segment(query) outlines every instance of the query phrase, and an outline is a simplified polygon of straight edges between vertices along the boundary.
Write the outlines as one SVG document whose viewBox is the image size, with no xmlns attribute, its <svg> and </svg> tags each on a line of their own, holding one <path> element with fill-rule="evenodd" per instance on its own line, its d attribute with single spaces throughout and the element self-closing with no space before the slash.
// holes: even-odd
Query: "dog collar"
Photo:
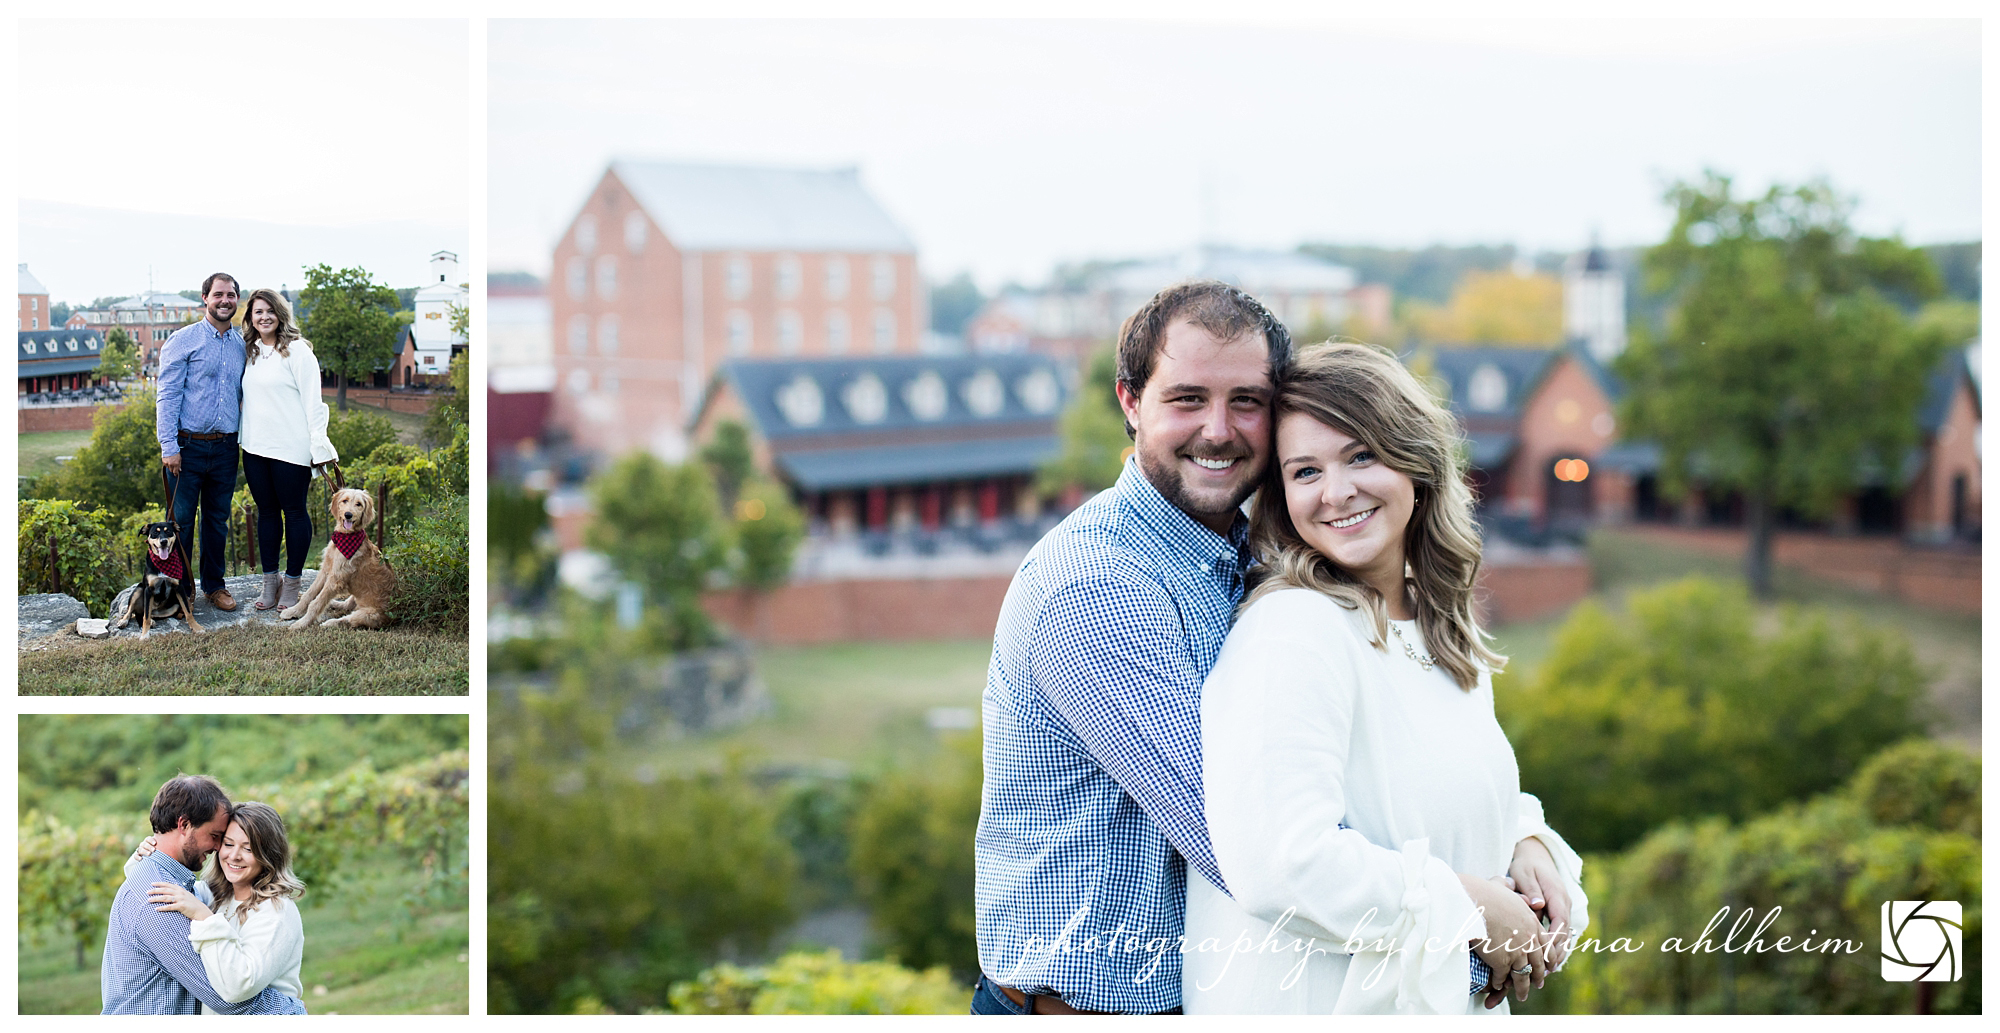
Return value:
<svg viewBox="0 0 2000 1033">
<path fill-rule="evenodd" d="M 181 559 L 177 552 L 171 552 L 165 561 L 153 559 L 148 549 L 148 557 L 160 573 L 178 580 L 184 578 L 184 571 Z"/>
<path fill-rule="evenodd" d="M 365 531 L 346 532 L 334 531 L 331 535 L 332 542 L 339 549 L 343 556 L 351 559 L 367 540 Z"/>
</svg>

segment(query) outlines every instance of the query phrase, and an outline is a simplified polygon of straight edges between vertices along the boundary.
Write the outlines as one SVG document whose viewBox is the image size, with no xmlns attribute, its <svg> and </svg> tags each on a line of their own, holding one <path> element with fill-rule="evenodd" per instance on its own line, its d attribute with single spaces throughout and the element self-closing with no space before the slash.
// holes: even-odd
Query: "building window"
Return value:
<svg viewBox="0 0 2000 1033">
<path fill-rule="evenodd" d="M 827 344 L 827 351 L 831 354 L 839 355 L 846 354 L 849 348 L 850 334 L 849 319 L 844 311 L 836 309 L 828 313 L 826 326 Z"/>
<path fill-rule="evenodd" d="M 847 260 L 842 257 L 829 257 L 826 261 L 826 279 L 825 288 L 827 297 L 831 299 L 841 299 L 846 297 L 849 289 L 849 269 Z"/>
<path fill-rule="evenodd" d="M 600 351 L 607 356 L 615 355 L 618 348 L 619 319 L 613 313 L 600 316 L 598 326 L 598 343 Z"/>
<path fill-rule="evenodd" d="M 607 254 L 598 258 L 596 268 L 597 291 L 600 298 L 608 300 L 616 297 L 617 285 L 617 267 L 615 257 Z"/>
<path fill-rule="evenodd" d="M 873 294 L 879 300 L 886 300 L 894 296 L 896 288 L 896 273 L 894 261 L 886 256 L 877 256 L 873 262 Z"/>
<path fill-rule="evenodd" d="M 583 369 L 575 369 L 570 372 L 567 378 L 567 383 L 570 391 L 574 394 L 580 395 L 588 393 L 590 385 L 590 375 L 588 371 Z"/>
<path fill-rule="evenodd" d="M 583 300 L 587 294 L 588 271 L 586 262 L 583 258 L 573 256 L 568 261 L 566 267 L 566 278 L 568 294 L 572 300 Z"/>
<path fill-rule="evenodd" d="M 780 354 L 795 355 L 800 351 L 803 343 L 803 321 L 796 312 L 789 310 L 781 310 L 777 318 L 777 341 Z"/>
<path fill-rule="evenodd" d="M 1474 411 L 1491 412 L 1504 410 L 1507 400 L 1507 383 L 1503 374 L 1493 364 L 1482 364 L 1472 373 L 1467 387 L 1468 407 Z"/>
<path fill-rule="evenodd" d="M 729 353 L 733 356 L 746 356 L 751 352 L 753 339 L 751 315 L 747 312 L 742 310 L 732 310 L 727 317 L 727 344 Z"/>
<path fill-rule="evenodd" d="M 617 394 L 619 386 L 619 378 L 614 374 L 607 373 L 601 380 L 600 389 L 603 394 L 608 395 L 613 395 Z"/>
<path fill-rule="evenodd" d="M 894 351 L 896 342 L 896 321 L 894 313 L 885 308 L 878 308 L 875 313 L 874 322 L 874 350 L 878 353 L 886 354 Z"/>
<path fill-rule="evenodd" d="M 634 211 L 628 214 L 624 222 L 624 237 L 628 251 L 635 255 L 642 253 L 646 243 L 648 234 L 647 219 L 641 211 Z"/>
<path fill-rule="evenodd" d="M 740 300 L 747 297 L 751 290 L 751 268 L 749 259 L 745 256 L 738 255 L 730 257 L 727 262 L 725 283 L 728 297 L 733 300 Z"/>
<path fill-rule="evenodd" d="M 584 214 L 578 220 L 575 227 L 574 239 L 577 249 L 586 255 L 594 251 L 597 243 L 597 226 L 595 216 L 590 214 Z"/>
<path fill-rule="evenodd" d="M 776 289 L 780 299 L 788 300 L 797 297 L 801 289 L 803 274 L 800 260 L 796 256 L 786 255 L 778 259 L 776 265 Z"/>
<path fill-rule="evenodd" d="M 574 354 L 581 355 L 587 351 L 589 342 L 589 320 L 587 316 L 579 314 L 570 318 L 568 330 L 568 339 L 570 351 Z"/>
<path fill-rule="evenodd" d="M 30 330 L 39 330 L 39 321 L 38 317 L 31 317 L 30 324 L 31 322 Z"/>
</svg>

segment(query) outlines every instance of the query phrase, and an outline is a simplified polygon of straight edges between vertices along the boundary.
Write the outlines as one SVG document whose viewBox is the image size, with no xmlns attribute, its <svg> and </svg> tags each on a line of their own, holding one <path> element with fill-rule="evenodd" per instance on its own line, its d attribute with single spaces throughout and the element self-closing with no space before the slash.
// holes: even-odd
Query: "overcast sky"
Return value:
<svg viewBox="0 0 2000 1033">
<path fill-rule="evenodd" d="M 1981 230 L 1980 33 L 1978 22 L 1588 22 L 1515 19 L 1505 22 L 1210 24 L 1123 22 L 489 22 L 489 177 L 492 268 L 546 271 L 550 248 L 612 156 L 819 166 L 857 165 L 876 198 L 915 238 L 932 277 L 972 269 L 989 289 L 1005 279 L 1038 282 L 1056 262 L 1165 252 L 1206 239 L 1287 248 L 1308 240 L 1394 245 L 1512 243 L 1536 249 L 1650 242 L 1664 233 L 1663 185 L 1711 166 L 1756 186 L 1823 176 L 1859 200 L 1858 225 L 1918 242 L 1977 239 Z"/>
<path fill-rule="evenodd" d="M 16 152 L 20 257 L 57 299 L 75 302 L 147 289 L 196 289 L 208 271 L 229 270 L 249 285 L 300 285 L 305 264 L 360 265 L 395 287 L 424 283 L 430 252 L 449 249 L 465 257 L 469 220 L 469 39 L 466 21 L 154 20 L 20 21 L 18 27 L 21 126 L 40 144 Z"/>
</svg>

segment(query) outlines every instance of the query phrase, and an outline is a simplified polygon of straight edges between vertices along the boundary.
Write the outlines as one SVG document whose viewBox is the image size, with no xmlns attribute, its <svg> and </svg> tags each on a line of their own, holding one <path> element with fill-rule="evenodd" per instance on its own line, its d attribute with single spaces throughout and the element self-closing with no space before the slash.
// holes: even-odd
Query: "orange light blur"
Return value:
<svg viewBox="0 0 2000 1033">
<path fill-rule="evenodd" d="M 1587 463 L 1580 459 L 1566 459 L 1557 461 L 1552 469 L 1557 479 L 1566 482 L 1583 482 L 1589 475 L 1589 468 Z"/>
</svg>

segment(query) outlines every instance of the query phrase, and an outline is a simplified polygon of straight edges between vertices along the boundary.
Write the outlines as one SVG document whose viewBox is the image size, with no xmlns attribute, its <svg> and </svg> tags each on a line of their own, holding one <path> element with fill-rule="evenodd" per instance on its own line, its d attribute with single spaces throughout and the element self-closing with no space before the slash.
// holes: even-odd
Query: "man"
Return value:
<svg viewBox="0 0 2000 1033">
<path fill-rule="evenodd" d="M 1228 284 L 1206 281 L 1169 286 L 1128 319 L 1120 334 L 1116 391 L 1136 450 L 1116 485 L 1070 515 L 1029 553 L 1003 601 L 983 704 L 985 776 L 976 842 L 976 912 L 982 976 L 972 1003 L 974 1013 L 1179 1012 L 1181 945 L 1188 866 L 1226 890 L 1209 843 L 1202 803 L 1199 694 L 1244 592 L 1248 524 L 1239 507 L 1254 492 L 1274 447 L 1269 403 L 1292 354 L 1289 333 L 1258 301 Z M 1488 978 L 1475 956 L 1473 982 Z"/>
<path fill-rule="evenodd" d="M 189 940 L 190 921 L 178 912 L 158 910 L 147 898 L 152 882 L 171 882 L 191 891 L 206 904 L 214 905 L 206 886 L 195 877 L 206 857 L 218 849 L 228 822 L 229 801 L 218 783 L 206 775 L 179 775 L 165 782 L 152 803 L 150 819 L 157 845 L 118 891 L 110 912 L 101 973 L 103 1014 L 196 1014 L 204 1004 L 210 1012 L 237 1014 L 305 1014 L 301 1001 L 268 987 L 255 997 L 233 1004 L 224 1000 L 209 983 L 200 957 Z"/>
<path fill-rule="evenodd" d="M 224 585 L 224 551 L 227 543 L 229 510 L 236 485 L 241 382 L 245 364 L 245 341 L 231 322 L 239 303 L 239 287 L 231 275 L 217 272 L 203 281 L 204 318 L 176 331 L 161 349 L 156 406 L 156 432 L 173 491 L 173 517 L 179 524 L 182 555 L 191 558 L 197 506 L 201 509 L 200 589 L 216 609 L 233 612 L 237 604 Z"/>
</svg>

